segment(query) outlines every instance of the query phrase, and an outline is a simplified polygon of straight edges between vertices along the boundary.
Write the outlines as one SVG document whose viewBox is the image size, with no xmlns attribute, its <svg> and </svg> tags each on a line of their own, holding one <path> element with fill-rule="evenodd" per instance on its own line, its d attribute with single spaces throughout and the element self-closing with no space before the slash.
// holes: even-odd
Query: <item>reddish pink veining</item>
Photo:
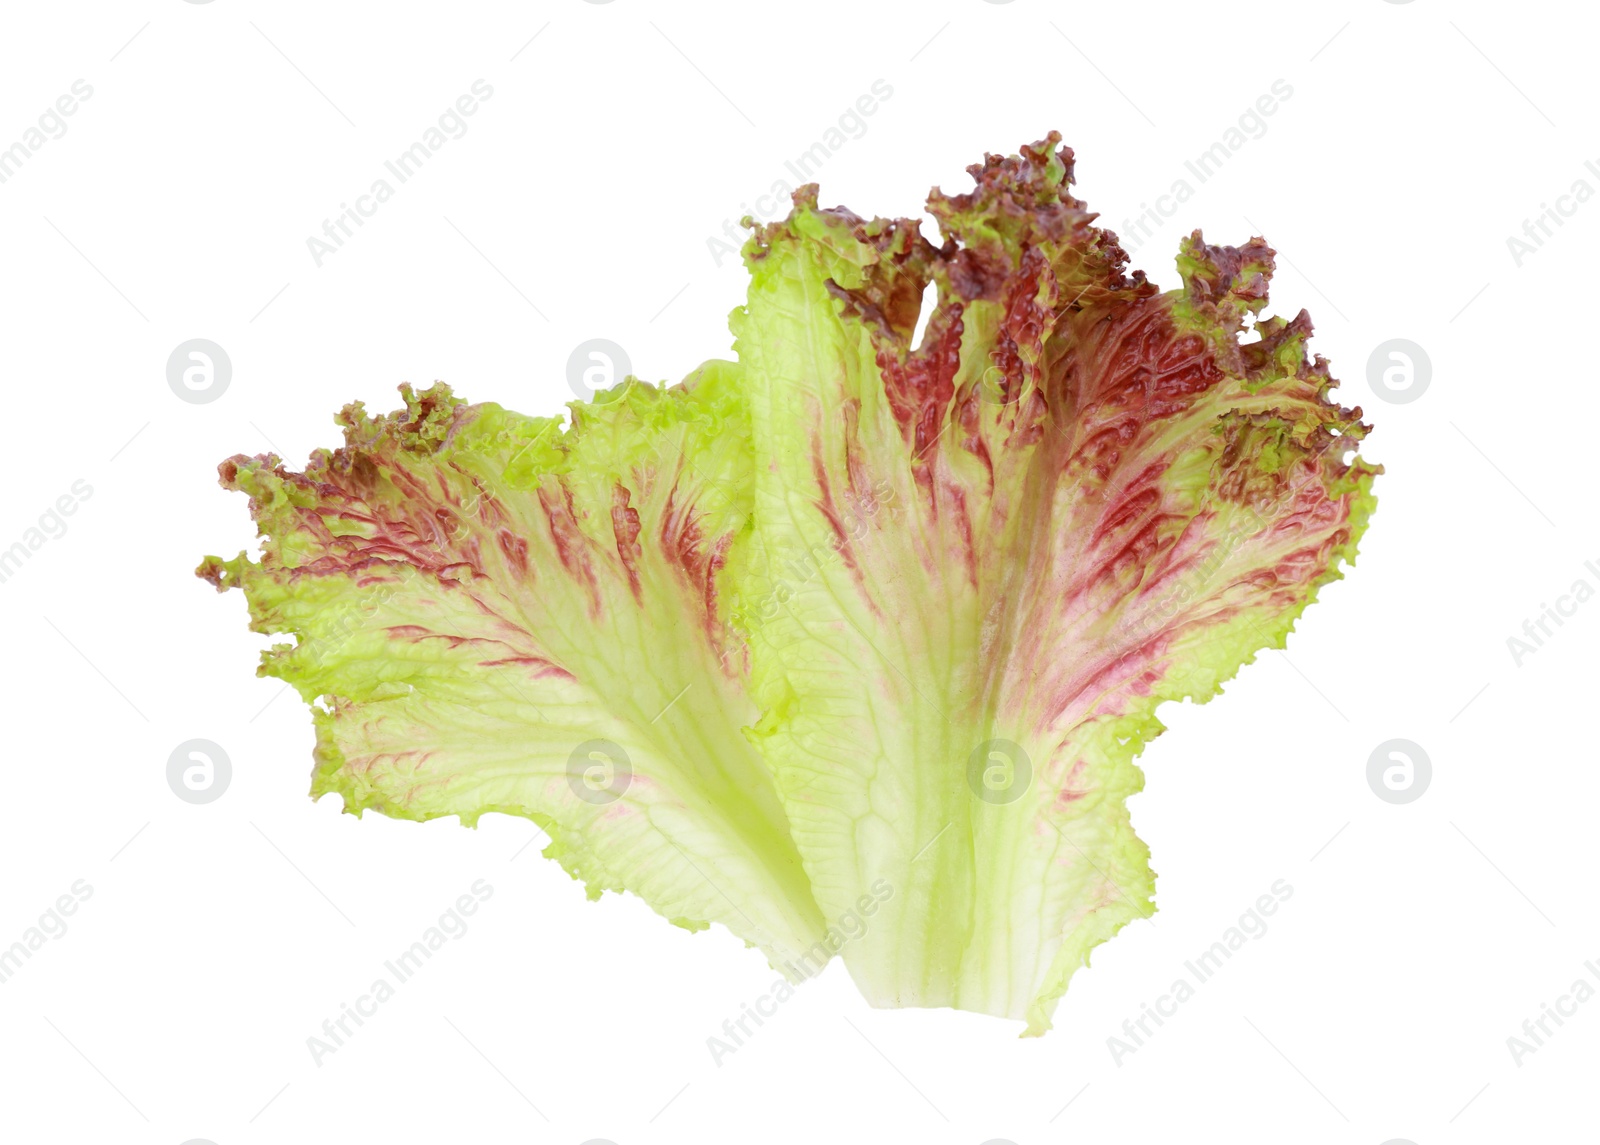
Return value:
<svg viewBox="0 0 1600 1145">
<path fill-rule="evenodd" d="M 640 517 L 637 511 L 631 507 L 629 491 L 619 483 L 613 486 L 613 498 L 611 517 L 617 552 L 626 572 L 631 591 L 637 604 L 643 604 L 639 567 L 642 551 L 638 540 L 641 529 Z"/>
<path fill-rule="evenodd" d="M 726 647 L 728 636 L 718 611 L 719 603 L 716 579 L 726 562 L 733 538 L 728 532 L 708 539 L 703 531 L 699 517 L 689 505 L 680 503 L 680 486 L 669 489 L 660 517 L 659 538 L 662 554 L 694 595 L 701 614 L 699 619 L 711 649 L 721 651 L 724 665 L 728 666 Z"/>
<path fill-rule="evenodd" d="M 1085 788 L 1088 770 L 1088 761 L 1081 756 L 1076 758 L 1065 776 L 1058 781 L 1060 790 L 1057 796 L 1057 802 L 1062 805 L 1067 805 L 1084 797 L 1088 792 Z"/>
<path fill-rule="evenodd" d="M 1212 504 L 1271 505 L 1261 521 L 1234 514 L 1222 528 L 1244 529 L 1242 535 L 1217 534 L 1216 511 L 1189 507 L 1167 488 L 1174 447 L 1152 451 L 1154 437 L 1220 386 L 1237 384 L 1201 336 L 1177 333 L 1164 299 L 1132 303 L 1114 315 L 1087 315 L 1072 349 L 1044 384 L 1053 405 L 1076 406 L 1077 439 L 1066 453 L 1060 476 L 1079 492 L 1072 500 L 1076 522 L 1064 535 L 1075 540 L 1063 594 L 1057 599 L 1052 648 L 1075 648 L 1088 654 L 1044 665 L 1043 685 L 1032 690 L 1047 724 L 1119 713 L 1131 697 L 1150 694 L 1164 678 L 1173 641 L 1192 628 L 1221 625 L 1247 608 L 1287 608 L 1304 598 L 1305 588 L 1326 573 L 1336 551 L 1348 542 L 1349 497 L 1332 497 L 1327 481 L 1340 473 L 1336 447 L 1344 441 L 1315 429 L 1312 448 L 1333 454 L 1311 454 L 1268 474 L 1258 463 L 1264 444 L 1294 452 L 1308 447 L 1288 434 L 1285 420 L 1300 425 L 1306 413 L 1226 414 L 1211 422 L 1199 422 L 1176 450 L 1213 449 Z M 1282 400 L 1319 400 L 1315 390 Z M 1274 551 L 1281 554 L 1264 566 L 1251 563 Z M 1107 632 L 1100 617 L 1115 617 L 1117 627 Z M 1223 571 L 1230 557 L 1241 572 Z"/>
<path fill-rule="evenodd" d="M 573 678 L 571 673 L 543 655 L 536 655 L 528 646 L 532 636 L 518 624 L 509 620 L 481 595 L 469 592 L 468 598 L 482 616 L 491 618 L 498 635 L 465 636 L 454 633 L 434 630 L 422 625 L 408 624 L 387 626 L 383 629 L 391 638 L 416 643 L 427 641 L 442 641 L 452 650 L 466 647 L 503 650 L 505 654 L 478 661 L 481 667 L 517 666 L 530 669 L 535 678 Z M 442 583 L 440 587 L 448 590 L 448 583 Z"/>
<path fill-rule="evenodd" d="M 1144 570 L 1136 591 L 1136 598 L 1146 601 L 1167 595 L 1181 579 L 1203 569 L 1218 545 L 1209 532 L 1217 514 L 1211 510 L 1203 510 L 1184 524 Z"/>
<path fill-rule="evenodd" d="M 1257 343 L 1235 344 L 1244 319 L 1264 302 L 1272 252 L 1258 239 L 1241 249 L 1205 247 L 1197 235 L 1183 253 L 1184 293 L 1160 297 L 1142 275 L 1124 276 L 1125 254 L 1062 185 L 1044 143 L 1014 159 L 989 158 L 971 196 L 934 196 L 929 205 L 950 238 L 931 274 L 949 296 L 932 316 L 923 346 L 913 352 L 858 290 L 844 311 L 871 335 L 886 402 L 912 458 L 911 475 L 927 505 L 900 518 L 925 566 L 905 574 L 935 576 L 940 562 L 1021 561 L 1027 577 L 977 576 L 972 587 L 1027 585 L 1016 610 L 979 600 L 981 623 L 1013 631 L 996 640 L 1028 712 L 1048 723 L 1124 713 L 1138 698 L 1175 685 L 1165 676 L 1203 631 L 1253 610 L 1293 607 L 1348 543 L 1351 496 L 1328 491 L 1340 464 L 1299 455 L 1324 447 L 1322 423 L 1339 426 L 1351 414 L 1327 403 L 1324 363 L 1296 367 L 1295 341 L 1311 333 L 1306 318 L 1257 322 Z M 852 494 L 903 474 L 860 472 L 855 460 L 884 454 L 855 440 L 863 430 L 847 410 L 843 449 L 811 442 L 816 507 L 852 573 L 879 568 L 871 532 L 851 538 L 839 510 Z M 953 401 L 965 305 L 982 301 L 996 334 L 979 362 L 969 346 L 968 385 Z M 1088 774 L 1080 757 L 1055 798 L 1063 805 L 1087 795 Z M 1172 468 L 1181 455 L 1209 482 L 1202 492 L 1178 487 Z M 1255 382 L 1267 383 L 1288 412 L 1260 414 Z M 1240 507 L 1271 502 L 1269 519 L 1254 523 Z M 983 466 L 960 465 L 939 453 L 961 448 Z M 985 394 L 999 399 L 999 409 L 979 404 L 979 373 Z M 1261 459 L 1275 455 L 1283 462 L 1268 473 Z"/>
<path fill-rule="evenodd" d="M 930 513 L 938 513 L 933 484 L 934 447 L 944 427 L 944 418 L 954 392 L 954 379 L 960 367 L 960 345 L 963 332 L 962 303 L 942 300 L 929 319 L 922 346 L 906 355 L 904 344 L 896 338 L 875 337 L 875 359 L 883 381 L 888 404 L 911 451 L 913 477 L 929 503 Z"/>
<path fill-rule="evenodd" d="M 717 578 L 725 566 L 733 541 L 732 533 L 724 533 L 711 544 L 706 564 L 702 596 L 704 629 L 714 648 L 722 637 L 722 626 L 719 622 Z"/>
<path fill-rule="evenodd" d="M 443 640 L 451 650 L 467 645 L 490 645 L 497 644 L 504 645 L 505 641 L 479 636 L 462 636 L 450 633 L 434 631 L 420 625 L 394 625 L 384 629 L 391 637 L 416 643 L 426 640 Z"/>
<path fill-rule="evenodd" d="M 538 496 L 545 515 L 558 558 L 570 577 L 587 591 L 592 615 L 598 615 L 601 609 L 601 601 L 596 575 L 590 561 L 586 542 L 577 521 L 570 489 L 563 484 L 558 489 L 546 484 L 539 487 Z"/>
<path fill-rule="evenodd" d="M 387 586 L 414 585 L 410 572 L 425 574 L 432 583 L 404 599 L 404 611 L 418 621 L 384 626 L 375 605 L 362 620 L 394 641 L 443 648 L 470 656 L 476 664 L 540 678 L 571 679 L 570 673 L 543 653 L 525 615 L 529 601 L 511 602 L 506 577 L 486 573 L 485 553 L 519 580 L 531 577 L 529 541 L 478 476 L 433 453 L 428 464 L 414 464 L 414 456 L 428 451 L 367 430 L 364 422 L 343 450 L 315 452 L 305 474 L 288 472 L 275 457 L 257 458 L 253 466 L 263 484 L 252 488 L 241 471 L 247 459 L 235 458 L 218 468 L 224 482 L 250 488 L 253 511 L 268 539 L 262 567 L 291 583 L 305 577 L 346 576 L 355 588 L 380 591 Z M 570 491 L 541 490 L 541 501 L 562 563 L 598 598 Z M 394 757 L 421 769 L 427 763 L 426 751 Z M 467 617 L 450 607 L 449 595 L 460 593 L 455 602 L 468 608 Z M 300 563 L 290 567 L 282 563 L 286 550 Z"/>
<path fill-rule="evenodd" d="M 1111 535 L 1149 518 L 1151 511 L 1162 501 L 1162 494 L 1155 484 L 1161 471 L 1155 466 L 1134 478 L 1116 499 L 1107 506 L 1095 527 L 1093 541 L 1098 544 Z"/>
<path fill-rule="evenodd" d="M 1115 317 L 1099 316 L 1076 327 L 1080 343 L 1068 360 L 1068 373 L 1077 388 L 1074 397 L 1078 413 L 1077 449 L 1066 459 L 1067 476 L 1105 482 L 1127 452 L 1148 429 L 1182 413 L 1227 377 L 1199 335 L 1174 335 L 1169 308 L 1159 300 L 1146 300 L 1126 306 Z"/>
<path fill-rule="evenodd" d="M 834 499 L 831 481 L 823 454 L 823 445 L 820 437 L 814 434 L 811 443 L 813 477 L 817 486 L 816 506 L 823 516 L 834 536 L 834 548 L 859 581 L 860 574 L 855 555 Z"/>
<path fill-rule="evenodd" d="M 1052 726 L 1075 725 L 1092 716 L 1106 717 L 1119 715 L 1124 711 L 1123 693 L 1146 691 L 1162 676 L 1172 633 L 1162 629 L 1124 646 L 1104 647 L 1090 643 L 1084 647 L 1078 663 L 1052 665 L 1039 685 L 1037 710 L 1030 713 L 1036 731 L 1045 732 Z"/>
<path fill-rule="evenodd" d="M 478 662 L 483 667 L 497 667 L 509 665 L 523 666 L 529 668 L 534 678 L 555 678 L 571 681 L 576 679 L 571 672 L 542 657 L 530 656 L 515 656 Z"/>
<path fill-rule="evenodd" d="M 978 586 L 978 564 L 972 520 L 968 509 L 966 493 L 960 485 L 952 482 L 946 485 L 946 496 L 951 505 L 956 532 L 961 544 L 960 557 L 970 585 L 975 591 Z"/>
<path fill-rule="evenodd" d="M 872 488 L 872 478 L 861 455 L 859 418 L 861 402 L 859 398 L 853 397 L 842 403 L 839 413 L 843 424 L 842 440 L 847 480 L 846 494 L 852 502 L 859 502 L 868 497 Z"/>
<path fill-rule="evenodd" d="M 982 398 L 978 389 L 969 389 L 958 399 L 953 414 L 959 427 L 963 431 L 962 448 L 977 458 L 983 466 L 987 476 L 986 496 L 992 496 L 995 488 L 995 477 L 993 461 L 982 431 Z"/>
<path fill-rule="evenodd" d="M 669 491 L 661 516 L 659 535 L 663 555 L 697 593 L 702 593 L 706 574 L 707 551 L 698 516 L 689 504 L 679 504 L 680 487 L 676 486 Z"/>
<path fill-rule="evenodd" d="M 491 496 L 481 483 L 474 479 L 477 511 L 480 523 L 488 529 L 496 529 L 507 526 L 509 520 L 508 515 L 498 498 Z"/>
<path fill-rule="evenodd" d="M 991 369 L 997 372 L 997 377 L 986 384 L 991 397 L 1003 404 L 1009 404 L 1018 398 L 1029 381 L 1037 385 L 1039 380 L 1038 364 L 1043 353 L 1045 340 L 1055 326 L 1055 280 L 1043 250 L 1031 246 L 1024 252 L 1017 270 L 1008 280 L 1002 291 L 1003 316 L 999 322 L 994 346 L 990 352 Z"/>
<path fill-rule="evenodd" d="M 515 534 L 508 528 L 502 527 L 495 531 L 498 547 L 512 569 L 520 575 L 527 576 L 530 571 L 528 560 L 528 545 L 526 539 Z"/>
<path fill-rule="evenodd" d="M 695 585 L 699 583 L 703 569 L 702 536 L 697 517 L 690 504 L 679 502 L 679 485 L 669 490 L 660 518 L 659 535 L 663 556 Z"/>
<path fill-rule="evenodd" d="M 325 468 L 320 474 L 330 480 L 314 480 L 308 475 L 291 473 L 278 466 L 275 475 L 307 492 L 309 504 L 297 504 L 294 511 L 299 528 L 315 540 L 315 556 L 298 567 L 305 572 L 323 574 L 349 572 L 375 559 L 403 563 L 433 574 L 467 563 L 475 576 L 483 573 L 481 556 L 451 510 L 434 500 L 431 487 L 416 481 L 400 467 L 364 455 L 346 471 Z M 329 521 L 360 526 L 360 532 L 333 531 Z M 383 494 L 384 481 L 400 496 Z"/>
<path fill-rule="evenodd" d="M 1044 439 L 1047 431 L 1046 420 L 1050 408 L 1042 390 L 1036 390 L 1019 401 L 1010 429 L 1006 432 L 1004 446 L 1007 451 L 1018 451 L 1035 446 Z"/>
<path fill-rule="evenodd" d="M 827 523 L 833 535 L 832 546 L 849 572 L 862 599 L 877 617 L 883 616 L 874 594 L 867 586 L 852 540 L 839 511 L 833 492 L 833 485 L 828 473 L 820 437 L 814 434 L 811 443 L 813 477 L 817 486 L 817 496 L 813 502 Z"/>
</svg>

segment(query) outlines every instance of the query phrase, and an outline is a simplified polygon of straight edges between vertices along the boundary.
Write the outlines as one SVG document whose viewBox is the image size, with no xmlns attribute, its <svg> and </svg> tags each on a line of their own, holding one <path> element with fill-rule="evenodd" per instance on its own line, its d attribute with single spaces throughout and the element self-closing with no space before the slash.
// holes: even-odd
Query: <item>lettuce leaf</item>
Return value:
<svg viewBox="0 0 1600 1145">
<path fill-rule="evenodd" d="M 664 390 L 632 381 L 574 409 L 571 426 L 459 401 L 441 384 L 419 394 L 404 386 L 405 411 L 374 419 L 357 403 L 344 409 L 345 447 L 314 454 L 304 473 L 291 473 L 273 456 L 232 458 L 219 468 L 223 486 L 247 493 L 263 541 L 261 561 L 207 559 L 197 571 L 220 589 L 243 588 L 255 631 L 296 636 L 265 653 L 258 673 L 289 681 L 314 708 L 316 743 L 312 796 L 336 791 L 347 809 L 419 820 L 454 814 L 469 825 L 491 810 L 528 817 L 550 834 L 547 849 L 589 892 L 632 890 L 669 920 L 694 930 L 718 921 L 782 966 L 819 941 L 823 929 L 770 775 L 741 730 L 757 716 L 741 683 L 743 653 L 728 646 L 719 574 L 735 538 L 748 528 L 750 455 L 747 416 L 726 366 L 710 363 L 683 385 Z"/>
<path fill-rule="evenodd" d="M 1274 253 L 1258 238 L 1240 248 L 1209 246 L 1196 231 L 1180 250 L 1181 289 L 1159 294 L 1071 192 L 1073 155 L 1054 135 L 1019 155 L 974 166 L 975 192 L 929 200 L 946 242 L 935 250 L 908 219 L 865 221 L 843 209 L 819 210 L 814 186 L 801 189 L 789 219 L 760 229 L 745 251 L 753 285 L 732 323 L 749 399 L 756 457 L 753 549 L 738 608 L 750 640 L 759 743 L 776 777 L 818 906 L 831 918 L 881 878 L 897 891 L 843 956 L 858 986 L 874 1006 L 949 1006 L 1025 1020 L 1037 1034 L 1090 949 L 1153 908 L 1148 850 L 1132 831 L 1125 801 L 1143 785 L 1133 757 L 1163 728 L 1154 711 L 1164 700 L 1206 700 L 1261 648 L 1282 647 L 1296 617 L 1348 560 L 1372 509 L 1372 468 L 1343 456 L 1366 433 L 1358 412 L 1332 403 L 1327 363 L 1308 352 L 1309 318 L 1262 318 Z M 911 342 L 927 284 L 938 291 L 920 346 Z"/>
<path fill-rule="evenodd" d="M 670 389 L 629 381 L 573 408 L 570 424 L 462 402 L 437 383 L 388 417 L 344 409 L 345 444 L 292 473 L 274 455 L 225 461 L 221 483 L 247 493 L 264 542 L 260 560 L 207 558 L 197 572 L 220 588 L 242 587 L 257 631 L 295 636 L 264 654 L 260 673 L 292 682 L 313 708 L 317 739 L 312 794 L 339 793 L 347 810 L 419 819 L 497 811 L 531 818 L 552 836 L 548 850 L 591 894 L 628 890 L 691 930 L 719 921 L 796 980 L 838 954 L 874 1006 L 949 1006 L 1017 1019 L 1038 1035 L 1090 950 L 1153 908 L 1154 875 L 1126 807 L 1144 783 L 1134 758 L 1163 729 L 1155 710 L 1167 700 L 1206 701 L 1261 649 L 1283 647 L 1298 615 L 1356 554 L 1379 470 L 1353 455 L 1368 426 L 1334 400 L 1326 361 L 1309 350 L 1310 318 L 1264 317 L 1274 253 L 1259 237 L 1235 248 L 1189 236 L 1178 253 L 1179 288 L 1159 292 L 1072 193 L 1073 156 L 1055 134 L 1009 158 L 986 156 L 970 194 L 930 196 L 943 244 L 935 248 L 912 219 L 865 220 L 801 187 L 787 220 L 757 228 L 745 251 L 749 298 L 732 316 L 738 362 L 710 362 Z"/>
</svg>

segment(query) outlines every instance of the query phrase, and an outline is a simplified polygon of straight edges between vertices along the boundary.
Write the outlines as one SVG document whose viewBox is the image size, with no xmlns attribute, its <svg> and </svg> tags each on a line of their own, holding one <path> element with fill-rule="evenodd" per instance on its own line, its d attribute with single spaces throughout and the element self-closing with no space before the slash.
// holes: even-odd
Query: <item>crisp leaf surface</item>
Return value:
<svg viewBox="0 0 1600 1145">
<path fill-rule="evenodd" d="M 1017 1019 L 1038 1034 L 1091 949 L 1153 908 L 1154 875 L 1126 803 L 1144 784 L 1135 757 L 1163 729 L 1156 710 L 1167 700 L 1207 701 L 1262 649 L 1282 647 L 1303 609 L 1351 562 L 1373 507 L 1374 468 L 1354 454 L 1368 427 L 1335 400 L 1327 363 L 1309 350 L 1310 318 L 1265 315 L 1275 254 L 1262 239 L 1215 247 L 1196 232 L 1180 245 L 1176 289 L 1158 290 L 1071 192 L 1074 156 L 1054 135 L 1010 158 L 986 157 L 971 193 L 930 197 L 942 244 L 935 248 L 911 219 L 863 219 L 802 188 L 786 221 L 758 228 L 745 250 L 750 296 L 732 317 L 738 363 L 713 362 L 667 390 L 632 381 L 574 408 L 571 426 L 459 401 L 438 384 L 385 418 L 345 409 L 345 445 L 291 473 L 272 455 L 223 463 L 223 485 L 247 492 L 264 540 L 260 560 L 208 558 L 199 573 L 221 588 L 243 587 L 256 630 L 295 636 L 264 655 L 261 672 L 293 683 L 316 711 L 315 795 L 338 791 L 348 809 L 418 819 L 496 811 L 530 817 L 552 835 L 548 851 L 591 891 L 631 890 L 680 926 L 720 922 L 797 979 L 838 953 L 874 1006 L 953 1006 Z"/>
<path fill-rule="evenodd" d="M 604 890 L 632 890 L 667 918 L 694 929 L 718 921 L 783 965 L 816 942 L 821 928 L 772 780 L 741 729 L 756 718 L 741 681 L 743 651 L 727 644 L 721 576 L 729 550 L 748 525 L 750 456 L 745 411 L 726 364 L 709 364 L 685 385 L 662 391 L 633 381 L 574 411 L 573 427 L 457 400 L 442 384 L 418 395 L 405 386 L 406 410 L 383 418 L 345 409 L 346 446 L 314 455 L 305 473 L 291 473 L 273 457 L 231 459 L 220 467 L 224 486 L 247 492 L 264 542 L 261 561 L 209 559 L 198 571 L 220 587 L 243 587 L 256 630 L 298 638 L 265 653 L 260 673 L 287 680 L 316 705 L 314 796 L 337 791 L 348 809 L 421 820 L 453 814 L 470 824 L 487 811 L 527 816 L 552 836 L 548 850 L 597 897 Z"/>
<path fill-rule="evenodd" d="M 756 526 L 750 575 L 741 581 L 763 750 L 773 768 L 820 907 L 832 916 L 880 877 L 898 889 L 866 936 L 843 950 L 856 982 L 876 1005 L 945 1005 L 1020 1018 L 1038 1033 L 1088 950 L 1150 908 L 1153 877 L 1125 804 L 1143 783 L 1133 757 L 1161 728 L 1154 709 L 1166 699 L 1208 700 L 1260 648 L 1281 647 L 1296 617 L 1353 554 L 1371 507 L 1371 468 L 1343 456 L 1365 432 L 1358 412 L 1333 403 L 1326 363 L 1308 353 L 1309 319 L 1262 318 L 1273 254 L 1260 239 L 1235 249 L 1188 238 L 1179 257 L 1181 288 L 1159 294 L 1070 192 L 1072 156 L 1052 138 L 1010 159 L 989 156 L 971 194 L 929 200 L 946 242 L 935 250 L 910 220 L 863 220 L 842 209 L 819 210 L 813 188 L 802 189 L 790 219 L 761 230 L 745 252 L 754 283 L 733 324 L 752 411 Z M 920 346 L 910 342 L 927 283 L 938 295 Z"/>
</svg>

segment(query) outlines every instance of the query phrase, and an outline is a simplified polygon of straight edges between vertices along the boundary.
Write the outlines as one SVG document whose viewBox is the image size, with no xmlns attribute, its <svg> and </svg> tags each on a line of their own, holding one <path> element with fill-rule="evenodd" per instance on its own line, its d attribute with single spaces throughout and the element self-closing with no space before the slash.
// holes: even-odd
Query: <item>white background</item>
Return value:
<svg viewBox="0 0 1600 1145">
<path fill-rule="evenodd" d="M 1191 2 L 1093 8 L 1041 2 L 727 6 L 681 3 L 278 4 L 138 2 L 11 5 L 0 41 L 0 148 L 17 141 L 78 78 L 94 93 L 0 188 L 5 436 L 0 549 L 19 539 L 79 479 L 93 494 L 0 590 L 7 674 L 0 947 L 17 939 L 78 879 L 94 891 L 0 991 L 0 1137 L 27 1142 L 795 1141 L 1477 1142 L 1589 1140 L 1600 1001 L 1589 1002 L 1518 1066 L 1505 1041 L 1598 960 L 1593 700 L 1600 603 L 1587 603 L 1518 667 L 1505 642 L 1599 561 L 1592 459 L 1594 201 L 1517 264 L 1505 240 L 1581 178 L 1600 188 L 1589 16 L 1577 5 L 1369 2 L 1228 8 Z M 489 815 L 478 830 L 349 817 L 306 798 L 312 732 L 304 705 L 252 671 L 263 640 L 246 632 L 244 602 L 192 579 L 197 559 L 253 543 L 244 499 L 214 485 L 222 457 L 275 450 L 299 467 L 349 399 L 392 409 L 398 382 L 446 380 L 465 396 L 544 414 L 569 399 L 564 363 L 580 340 L 614 338 L 643 378 L 675 379 L 727 347 L 744 271 L 707 247 L 879 78 L 893 94 L 821 170 L 822 198 L 866 214 L 915 214 L 930 185 L 966 189 L 965 165 L 1058 128 L 1078 153 L 1079 192 L 1113 228 L 1186 176 L 1196 192 L 1134 258 L 1166 287 L 1181 234 L 1238 244 L 1260 230 L 1280 252 L 1273 310 L 1311 309 L 1319 347 L 1376 427 L 1364 453 L 1388 467 L 1358 568 L 1306 614 L 1286 653 L 1268 652 L 1207 708 L 1169 709 L 1132 812 L 1159 874 L 1158 913 L 1096 951 L 1041 1040 L 970 1013 L 868 1010 L 837 963 L 717 1066 L 705 1041 L 775 979 L 760 957 L 720 930 L 691 936 L 625 896 L 594 903 L 538 850 L 530 823 Z M 478 878 L 494 888 L 470 927 L 320 1066 L 305 1043 Z M 319 268 L 305 243 L 480 77 L 495 93 L 455 138 Z M 1270 926 L 1120 1065 L 1106 1045 L 1278 878 L 1295 889 Z M 197 336 L 220 343 L 234 364 L 230 389 L 209 405 L 178 400 L 164 377 L 171 349 Z M 218 801 L 194 807 L 167 788 L 168 753 L 196 736 L 226 748 L 234 778 Z M 1368 754 L 1395 736 L 1425 748 L 1434 780 L 1420 800 L 1394 807 L 1367 787 Z M 1397 336 L 1426 349 L 1432 385 L 1407 405 L 1375 395 L 1367 356 Z M 1293 97 L 1203 186 L 1185 168 L 1280 78 Z"/>
</svg>

